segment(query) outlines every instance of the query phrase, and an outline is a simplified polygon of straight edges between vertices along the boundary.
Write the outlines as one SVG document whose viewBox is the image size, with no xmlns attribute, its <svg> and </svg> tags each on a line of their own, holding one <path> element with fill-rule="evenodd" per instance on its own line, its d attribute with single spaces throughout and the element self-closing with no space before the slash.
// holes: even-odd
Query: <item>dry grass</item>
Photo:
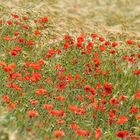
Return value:
<svg viewBox="0 0 140 140">
<path fill-rule="evenodd" d="M 140 1 L 136 0 L 104 0 L 106 1 L 100 0 L 9 0 L 0 0 L 0 15 L 2 16 L 10 13 L 11 12 L 16 12 L 24 14 L 25 13 L 31 14 L 35 16 L 43 14 L 49 15 L 50 20 L 51 20 L 54 31 L 57 35 L 61 35 L 64 33 L 69 32 L 73 33 L 86 32 L 97 32 L 105 34 L 108 34 L 108 32 L 120 34 L 118 36 L 126 34 L 131 32 L 131 35 L 136 34 L 139 36 L 138 30 L 140 30 L 140 25 L 139 27 L 140 19 Z"/>
</svg>

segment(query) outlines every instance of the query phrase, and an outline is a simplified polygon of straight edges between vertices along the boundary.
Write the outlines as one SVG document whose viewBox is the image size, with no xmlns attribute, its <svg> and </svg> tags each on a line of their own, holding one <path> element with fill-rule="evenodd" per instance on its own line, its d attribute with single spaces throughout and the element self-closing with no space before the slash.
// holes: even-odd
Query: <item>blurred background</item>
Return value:
<svg viewBox="0 0 140 140">
<path fill-rule="evenodd" d="M 116 33 L 123 34 L 130 33 L 135 35 L 136 36 L 140 36 L 140 4 L 140 0 L 0 0 L 0 17 L 4 16 L 8 13 L 12 12 L 16 12 L 18 14 L 29 14 L 27 15 L 33 14 L 34 16 L 43 15 L 47 15 L 49 16 L 49 20 L 51 23 L 51 25 L 56 33 L 61 35 L 67 32 L 75 34 L 75 33 L 84 32 L 88 33 L 95 32 L 100 32 L 105 34 L 109 32 L 109 33 L 116 34 Z"/>
</svg>

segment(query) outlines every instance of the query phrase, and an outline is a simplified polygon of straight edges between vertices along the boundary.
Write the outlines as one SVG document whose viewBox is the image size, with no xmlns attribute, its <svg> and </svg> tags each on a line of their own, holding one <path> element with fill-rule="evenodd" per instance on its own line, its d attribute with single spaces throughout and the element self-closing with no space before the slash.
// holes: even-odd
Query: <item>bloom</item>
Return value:
<svg viewBox="0 0 140 140">
<path fill-rule="evenodd" d="M 64 131 L 60 130 L 55 130 L 54 133 L 55 137 L 61 137 L 65 135 Z"/>
<path fill-rule="evenodd" d="M 127 117 L 125 116 L 120 116 L 116 123 L 119 124 L 123 124 L 128 121 Z"/>
<path fill-rule="evenodd" d="M 30 118 L 37 117 L 39 115 L 38 111 L 34 110 L 29 110 L 27 113 Z"/>
<path fill-rule="evenodd" d="M 128 130 L 121 130 L 117 132 L 116 131 L 116 136 L 119 138 L 123 138 L 121 139 L 128 137 L 129 133 Z"/>
</svg>

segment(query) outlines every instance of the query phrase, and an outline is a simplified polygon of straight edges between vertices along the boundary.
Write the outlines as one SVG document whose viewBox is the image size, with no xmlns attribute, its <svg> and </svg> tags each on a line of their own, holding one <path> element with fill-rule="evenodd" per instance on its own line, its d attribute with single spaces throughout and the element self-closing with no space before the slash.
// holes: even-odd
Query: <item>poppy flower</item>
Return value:
<svg viewBox="0 0 140 140">
<path fill-rule="evenodd" d="M 140 75 L 140 70 L 138 69 L 139 70 L 135 70 L 134 69 L 133 74 L 138 75 Z"/>
<path fill-rule="evenodd" d="M 52 110 L 49 112 L 55 116 L 63 116 L 64 115 L 64 111 L 62 110 Z"/>
<path fill-rule="evenodd" d="M 2 95 L 2 99 L 7 103 L 10 103 L 10 97 L 7 95 Z"/>
<path fill-rule="evenodd" d="M 88 130 L 80 130 L 82 129 L 78 130 L 75 132 L 79 135 L 84 137 L 85 136 L 89 136 L 90 135 L 90 131 Z"/>
<path fill-rule="evenodd" d="M 130 114 L 131 112 L 133 114 L 138 112 L 139 110 L 140 109 L 136 106 L 132 106 L 130 110 Z"/>
<path fill-rule="evenodd" d="M 112 42 L 112 47 L 116 47 L 118 44 L 117 42 Z"/>
<path fill-rule="evenodd" d="M 56 130 L 52 133 L 54 133 L 54 136 L 58 138 L 64 136 L 65 135 L 64 131 L 60 130 Z"/>
<path fill-rule="evenodd" d="M 128 39 L 127 42 L 130 46 L 131 45 L 135 43 L 134 40 Z"/>
<path fill-rule="evenodd" d="M 140 99 L 140 91 L 137 91 L 135 94 L 135 99 Z"/>
<path fill-rule="evenodd" d="M 40 32 L 37 30 L 35 30 L 34 33 L 36 35 L 40 35 Z"/>
<path fill-rule="evenodd" d="M 128 137 L 129 135 L 129 134 L 128 130 L 121 130 L 117 132 L 116 131 L 116 136 L 119 138 L 123 139 Z"/>
<path fill-rule="evenodd" d="M 40 22 L 43 23 L 47 22 L 48 20 L 48 16 L 41 18 Z"/>
<path fill-rule="evenodd" d="M 70 126 L 71 129 L 76 130 L 80 128 L 80 126 L 76 123 L 71 123 Z"/>
<path fill-rule="evenodd" d="M 34 105 L 38 104 L 39 101 L 37 100 L 30 100 L 30 102 L 33 106 Z"/>
<path fill-rule="evenodd" d="M 42 107 L 45 109 L 50 110 L 54 107 L 53 106 L 52 104 L 44 104 Z"/>
<path fill-rule="evenodd" d="M 116 123 L 119 124 L 123 124 L 128 121 L 127 117 L 125 116 L 119 116 L 119 117 Z"/>
<path fill-rule="evenodd" d="M 91 87 L 89 85 L 85 85 L 84 88 L 86 92 L 89 92 Z"/>
<path fill-rule="evenodd" d="M 119 103 L 119 102 L 117 98 L 113 97 L 114 98 L 111 98 L 109 102 L 110 102 L 111 105 L 117 105 L 118 107 Z"/>
<path fill-rule="evenodd" d="M 99 140 L 102 134 L 102 132 L 101 128 L 96 128 L 95 131 L 95 140 Z"/>
<path fill-rule="evenodd" d="M 92 32 L 91 37 L 94 38 L 98 37 L 98 35 L 93 33 Z"/>
<path fill-rule="evenodd" d="M 57 89 L 62 90 L 64 90 L 66 88 L 67 84 L 66 82 L 60 82 L 56 85 Z"/>
<path fill-rule="evenodd" d="M 140 121 L 140 113 L 136 115 L 136 119 L 139 121 Z"/>
<path fill-rule="evenodd" d="M 38 111 L 34 110 L 29 110 L 27 113 L 30 118 L 37 117 L 39 115 Z"/>
<path fill-rule="evenodd" d="M 38 95 L 42 95 L 46 94 L 47 90 L 46 92 L 46 89 L 44 89 L 41 88 L 36 90 L 35 89 L 35 93 Z"/>
<path fill-rule="evenodd" d="M 64 101 L 65 99 L 65 97 L 61 96 L 57 96 L 54 98 L 60 101 Z"/>
</svg>

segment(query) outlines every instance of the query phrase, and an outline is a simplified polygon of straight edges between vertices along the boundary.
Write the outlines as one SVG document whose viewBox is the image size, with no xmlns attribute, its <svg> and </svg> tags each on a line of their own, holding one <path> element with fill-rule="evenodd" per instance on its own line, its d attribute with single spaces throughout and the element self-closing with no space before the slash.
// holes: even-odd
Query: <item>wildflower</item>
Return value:
<svg viewBox="0 0 140 140">
<path fill-rule="evenodd" d="M 91 37 L 94 38 L 98 37 L 98 35 L 93 33 L 92 32 Z"/>
<path fill-rule="evenodd" d="M 48 20 L 48 16 L 41 18 L 40 22 L 43 23 L 47 22 Z"/>
<path fill-rule="evenodd" d="M 34 33 L 36 35 L 40 35 L 40 32 L 37 30 L 35 30 Z"/>
<path fill-rule="evenodd" d="M 31 46 L 34 45 L 34 41 L 32 40 L 28 40 L 27 43 L 27 45 Z"/>
<path fill-rule="evenodd" d="M 23 38 L 19 38 L 18 41 L 19 43 L 23 43 L 24 41 L 24 39 Z"/>
<path fill-rule="evenodd" d="M 140 75 L 140 70 L 138 69 L 139 70 L 135 70 L 134 69 L 133 74 L 138 75 Z"/>
<path fill-rule="evenodd" d="M 117 42 L 112 42 L 112 47 L 116 47 L 118 44 Z"/>
<path fill-rule="evenodd" d="M 111 98 L 109 102 L 110 102 L 111 105 L 117 105 L 118 107 L 119 103 L 120 102 L 116 99 L 118 98 L 113 97 L 115 98 Z"/>
<path fill-rule="evenodd" d="M 24 28 L 28 30 L 29 28 L 29 26 L 27 25 L 23 25 L 23 29 Z"/>
<path fill-rule="evenodd" d="M 38 111 L 34 110 L 29 110 L 27 113 L 30 118 L 33 118 L 38 116 L 39 115 Z"/>
<path fill-rule="evenodd" d="M 132 106 L 130 110 L 130 113 L 133 114 L 137 113 L 139 109 L 137 106 Z"/>
<path fill-rule="evenodd" d="M 135 99 L 140 99 L 140 91 L 137 91 L 135 94 Z"/>
<path fill-rule="evenodd" d="M 91 87 L 89 85 L 85 85 L 84 88 L 86 92 L 89 92 Z"/>
<path fill-rule="evenodd" d="M 64 111 L 62 110 L 52 110 L 49 112 L 55 116 L 63 116 L 64 115 Z"/>
<path fill-rule="evenodd" d="M 10 103 L 10 97 L 7 95 L 2 95 L 2 99 L 7 103 Z"/>
<path fill-rule="evenodd" d="M 101 46 L 99 46 L 99 48 L 101 51 L 105 51 L 106 49 L 103 45 Z"/>
<path fill-rule="evenodd" d="M 71 123 L 70 126 L 71 129 L 76 130 L 80 128 L 80 126 L 76 123 Z"/>
<path fill-rule="evenodd" d="M 104 87 L 107 93 L 110 93 L 108 94 L 112 93 L 112 91 L 113 85 L 111 83 L 105 82 L 104 85 Z"/>
<path fill-rule="evenodd" d="M 84 100 L 84 96 L 83 96 L 79 94 L 78 93 L 77 98 L 79 101 L 83 101 Z"/>
<path fill-rule="evenodd" d="M 102 132 L 101 128 L 96 128 L 95 131 L 95 140 L 99 140 L 101 136 Z"/>
<path fill-rule="evenodd" d="M 30 102 L 33 106 L 34 105 L 38 104 L 39 101 L 37 100 L 30 100 Z"/>
<path fill-rule="evenodd" d="M 102 37 L 99 37 L 99 39 L 102 43 L 103 42 L 106 40 Z"/>
<path fill-rule="evenodd" d="M 124 139 L 122 138 L 127 138 L 129 134 L 130 133 L 126 130 L 121 130 L 117 132 L 116 131 L 116 136 L 119 138 Z"/>
<path fill-rule="evenodd" d="M 60 101 L 64 101 L 65 99 L 65 97 L 61 96 L 57 96 L 54 98 Z"/>
<path fill-rule="evenodd" d="M 54 107 L 53 106 L 52 104 L 44 104 L 42 107 L 45 109 L 50 110 Z"/>
<path fill-rule="evenodd" d="M 136 119 L 139 121 L 140 121 L 140 113 L 136 115 Z"/>
<path fill-rule="evenodd" d="M 81 136 L 89 136 L 90 135 L 90 131 L 88 130 L 80 130 L 82 129 L 78 130 L 77 129 L 76 133 Z"/>
<path fill-rule="evenodd" d="M 133 40 L 129 39 L 128 41 L 127 39 L 127 43 L 130 45 L 134 44 L 135 42 Z"/>
<path fill-rule="evenodd" d="M 6 37 L 3 37 L 3 40 L 9 41 L 13 39 L 12 38 L 8 36 L 4 36 Z"/>
<path fill-rule="evenodd" d="M 22 18 L 23 20 L 27 20 L 29 18 L 27 16 L 23 16 Z"/>
<path fill-rule="evenodd" d="M 119 98 L 120 101 L 125 101 L 127 98 L 127 96 L 123 95 L 122 94 Z"/>
<path fill-rule="evenodd" d="M 7 20 L 7 25 L 12 25 L 13 23 L 11 20 Z"/>
<path fill-rule="evenodd" d="M 60 130 L 56 130 L 53 132 L 55 136 L 56 137 L 58 138 L 61 137 L 65 135 L 64 131 Z"/>
<path fill-rule="evenodd" d="M 43 95 L 47 93 L 46 89 L 41 88 L 36 90 L 35 89 L 35 93 L 38 95 Z"/>
<path fill-rule="evenodd" d="M 116 123 L 119 124 L 123 124 L 128 121 L 128 120 L 126 116 L 120 116 L 117 121 Z"/>
<path fill-rule="evenodd" d="M 57 89 L 62 90 L 64 90 L 66 88 L 67 84 L 66 82 L 60 82 L 56 85 Z"/>
<path fill-rule="evenodd" d="M 68 108 L 72 111 L 76 111 L 77 110 L 77 106 L 73 105 L 69 105 L 69 107 Z"/>
<path fill-rule="evenodd" d="M 17 14 L 13 13 L 12 12 L 11 16 L 16 19 L 16 18 L 20 18 L 19 17 Z"/>
<path fill-rule="evenodd" d="M 110 44 L 109 40 L 108 42 L 107 40 L 104 44 L 107 46 L 111 45 Z"/>
<path fill-rule="evenodd" d="M 18 36 L 19 34 L 20 33 L 16 31 L 15 33 L 14 31 L 14 36 Z"/>
</svg>

